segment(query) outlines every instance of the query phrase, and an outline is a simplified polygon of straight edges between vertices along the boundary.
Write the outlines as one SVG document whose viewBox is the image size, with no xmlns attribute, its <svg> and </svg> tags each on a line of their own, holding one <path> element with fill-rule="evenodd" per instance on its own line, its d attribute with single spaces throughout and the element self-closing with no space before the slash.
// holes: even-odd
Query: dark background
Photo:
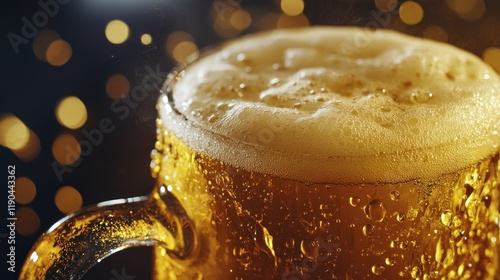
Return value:
<svg viewBox="0 0 500 280">
<path fill-rule="evenodd" d="M 7 192 L 7 165 L 16 165 L 16 176 L 26 176 L 35 183 L 37 192 L 35 199 L 27 205 L 17 205 L 17 209 L 29 206 L 38 216 L 40 224 L 33 234 L 16 236 L 16 271 L 20 269 L 22 261 L 37 238 L 53 224 L 65 215 L 54 204 L 54 195 L 61 186 L 72 185 L 82 196 L 84 206 L 112 199 L 146 195 L 154 185 L 149 172 L 150 153 L 155 139 L 155 104 L 159 93 L 153 89 L 148 91 L 148 96 L 122 120 L 111 108 L 113 100 L 106 93 L 106 82 L 109 76 L 116 73 L 123 73 L 129 80 L 131 88 L 140 84 L 147 73 L 146 66 L 154 69 L 158 66 L 162 80 L 176 62 L 165 50 L 166 39 L 172 32 L 181 30 L 191 34 L 199 49 L 241 34 L 277 27 L 277 18 L 281 13 L 279 0 L 217 0 L 213 1 L 189 0 L 66 0 L 67 4 L 59 4 L 59 10 L 39 32 L 47 28 L 54 30 L 73 47 L 71 59 L 63 66 L 52 66 L 36 57 L 32 49 L 33 37 L 25 44 L 20 44 L 18 54 L 13 49 L 7 37 L 10 31 L 20 35 L 24 16 L 31 21 L 34 14 L 42 9 L 35 1 L 5 1 L 0 7 L 0 114 L 10 113 L 22 120 L 40 139 L 40 152 L 31 160 L 22 160 L 6 147 L 0 146 L 0 219 L 0 224 L 6 224 Z M 409 25 L 400 20 L 397 9 L 390 13 L 382 13 L 372 0 L 307 0 L 303 12 L 309 24 L 373 26 L 394 29 L 422 37 L 429 26 L 438 26 L 447 32 L 446 41 L 472 52 L 482 58 L 485 48 L 500 47 L 500 0 L 476 0 L 486 7 L 480 16 L 472 19 L 462 16 L 450 7 L 462 0 L 433 1 L 429 0 L 416 1 L 424 8 L 424 17 L 419 24 Z M 52 143 L 59 133 L 70 133 L 79 140 L 84 139 L 83 130 L 91 130 L 99 127 L 99 121 L 108 117 L 116 127 L 111 133 L 105 134 L 102 141 L 69 172 L 59 181 L 51 165 L 54 160 L 51 150 Z M 124 270 L 129 277 L 121 279 L 151 279 L 151 248 L 136 248 L 123 251 L 106 259 L 91 270 L 84 279 L 116 279 Z M 60 99 L 70 95 L 78 96 L 87 107 L 88 119 L 82 127 L 74 130 L 65 128 L 57 122 L 54 110 Z M 214 30 L 214 19 L 227 16 L 233 11 L 243 8 L 252 16 L 252 23 L 245 30 L 222 36 Z M 120 19 L 130 26 L 130 36 L 125 43 L 117 45 L 109 43 L 104 33 L 105 25 L 112 19 Z M 0 279 L 15 279 L 16 275 L 7 271 L 5 258 L 7 253 L 6 229 L 3 225 L 0 229 Z M 149 45 L 140 44 L 140 36 L 144 33 L 150 33 L 154 41 Z M 289 23 L 281 23 L 281 26 L 295 24 L 292 18 Z M 392 1 L 398 5 L 407 1 Z"/>
</svg>

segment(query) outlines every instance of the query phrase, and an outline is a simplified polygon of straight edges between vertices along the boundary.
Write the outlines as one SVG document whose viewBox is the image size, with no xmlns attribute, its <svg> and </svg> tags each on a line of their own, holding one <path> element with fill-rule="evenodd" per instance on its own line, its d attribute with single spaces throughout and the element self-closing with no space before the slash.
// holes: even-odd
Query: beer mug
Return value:
<svg viewBox="0 0 500 280">
<path fill-rule="evenodd" d="M 499 167 L 500 119 L 500 82 L 498 74 L 476 57 L 454 47 L 389 31 L 341 27 L 311 27 L 253 34 L 227 43 L 177 68 L 169 75 L 158 102 L 157 139 L 152 154 L 151 170 L 158 183 L 149 196 L 101 203 L 68 216 L 49 229 L 32 248 L 21 272 L 21 279 L 78 279 L 93 265 L 114 252 L 134 246 L 154 246 L 154 279 L 356 279 L 493 279 L 500 274 L 500 171 Z"/>
</svg>

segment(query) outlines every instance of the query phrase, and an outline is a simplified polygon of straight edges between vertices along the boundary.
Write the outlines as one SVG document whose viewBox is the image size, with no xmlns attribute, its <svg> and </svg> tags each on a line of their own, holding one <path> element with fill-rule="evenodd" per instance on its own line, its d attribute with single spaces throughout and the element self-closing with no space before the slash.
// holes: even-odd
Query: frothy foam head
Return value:
<svg viewBox="0 0 500 280">
<path fill-rule="evenodd" d="M 310 28 L 274 31 L 247 36 L 230 43 L 190 65 L 171 83 L 174 111 L 167 101 L 160 102 L 160 114 L 166 126 L 196 151 L 247 169 L 302 181 L 344 183 L 407 181 L 411 179 L 432 177 L 464 167 L 494 152 L 500 143 L 500 83 L 498 75 L 478 58 L 452 46 L 383 30 L 373 31 L 356 28 L 315 27 Z"/>
</svg>

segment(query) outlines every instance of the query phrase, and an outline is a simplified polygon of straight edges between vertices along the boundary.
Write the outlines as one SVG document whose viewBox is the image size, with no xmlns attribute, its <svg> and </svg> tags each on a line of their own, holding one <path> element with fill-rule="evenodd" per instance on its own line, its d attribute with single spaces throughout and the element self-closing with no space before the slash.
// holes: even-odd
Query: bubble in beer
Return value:
<svg viewBox="0 0 500 280">
<path fill-rule="evenodd" d="M 359 206 L 359 204 L 361 200 L 360 198 L 355 196 L 351 196 L 349 199 L 349 202 L 351 206 L 356 207 L 358 204 Z"/>
<path fill-rule="evenodd" d="M 363 235 L 368 236 L 372 236 L 375 230 L 373 225 L 369 224 L 366 224 L 362 229 Z"/>
<path fill-rule="evenodd" d="M 378 264 L 372 266 L 372 273 L 376 275 L 382 275 L 384 273 L 385 269 L 386 268 L 382 265 Z"/>
<path fill-rule="evenodd" d="M 385 217 L 387 211 L 384 205 L 381 201 L 377 199 L 373 199 L 373 200 L 369 202 L 369 204 L 364 207 L 364 211 L 366 215 L 366 217 L 376 222 L 381 222 Z"/>
<path fill-rule="evenodd" d="M 295 240 L 292 238 L 287 238 L 286 243 L 285 241 L 285 246 L 290 249 L 293 249 L 295 245 Z"/>
</svg>

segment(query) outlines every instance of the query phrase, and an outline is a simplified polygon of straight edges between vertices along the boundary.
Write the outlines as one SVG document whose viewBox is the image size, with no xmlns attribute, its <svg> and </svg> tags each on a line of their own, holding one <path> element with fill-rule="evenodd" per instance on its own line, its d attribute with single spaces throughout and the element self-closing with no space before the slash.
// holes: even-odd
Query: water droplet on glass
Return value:
<svg viewBox="0 0 500 280">
<path fill-rule="evenodd" d="M 295 240 L 292 238 L 288 238 L 285 243 L 285 246 L 290 249 L 293 249 L 295 245 Z"/>
<path fill-rule="evenodd" d="M 396 216 L 397 221 L 399 222 L 403 222 L 405 219 L 405 214 L 401 213 L 398 213 Z"/>
<path fill-rule="evenodd" d="M 398 201 L 400 196 L 400 193 L 396 190 L 394 190 L 390 192 L 390 196 L 391 200 L 396 201 Z"/>
<path fill-rule="evenodd" d="M 386 258 L 385 260 L 385 264 L 390 266 L 394 266 L 396 262 L 394 259 L 390 258 Z"/>
<path fill-rule="evenodd" d="M 375 230 L 373 226 L 370 224 L 365 224 L 367 225 L 363 226 L 362 233 L 363 231 L 363 235 L 368 236 L 372 236 Z"/>
<path fill-rule="evenodd" d="M 273 237 L 269 232 L 266 227 L 262 226 L 261 222 L 257 222 L 255 227 L 254 238 L 254 244 L 255 244 L 257 248 L 265 253 L 274 260 L 274 264 L 276 268 L 277 265 L 277 259 L 274 251 L 273 244 Z"/>
<path fill-rule="evenodd" d="M 301 244 L 300 245 L 301 252 L 303 253 L 305 257 L 312 259 L 314 259 L 318 258 L 319 254 L 319 242 L 316 240 L 302 240 Z"/>
<path fill-rule="evenodd" d="M 411 275 L 412 279 L 419 279 L 421 275 L 421 271 L 420 268 L 415 266 L 415 267 L 412 268 Z"/>
<path fill-rule="evenodd" d="M 349 202 L 351 206 L 356 207 L 358 204 L 359 206 L 360 200 L 360 198 L 355 196 L 353 196 L 349 198 Z"/>
<path fill-rule="evenodd" d="M 450 226 L 452 222 L 453 214 L 450 210 L 446 210 L 446 211 L 442 213 L 440 219 L 443 225 L 448 226 Z"/>
<path fill-rule="evenodd" d="M 384 205 L 381 201 L 377 199 L 373 199 L 373 200 L 369 202 L 369 204 L 364 207 L 364 211 L 366 215 L 366 217 L 376 222 L 381 222 L 384 218 L 386 214 L 386 209 Z"/>
<path fill-rule="evenodd" d="M 384 273 L 385 269 L 385 267 L 379 264 L 377 264 L 372 266 L 372 273 L 376 275 L 382 275 Z"/>
</svg>

